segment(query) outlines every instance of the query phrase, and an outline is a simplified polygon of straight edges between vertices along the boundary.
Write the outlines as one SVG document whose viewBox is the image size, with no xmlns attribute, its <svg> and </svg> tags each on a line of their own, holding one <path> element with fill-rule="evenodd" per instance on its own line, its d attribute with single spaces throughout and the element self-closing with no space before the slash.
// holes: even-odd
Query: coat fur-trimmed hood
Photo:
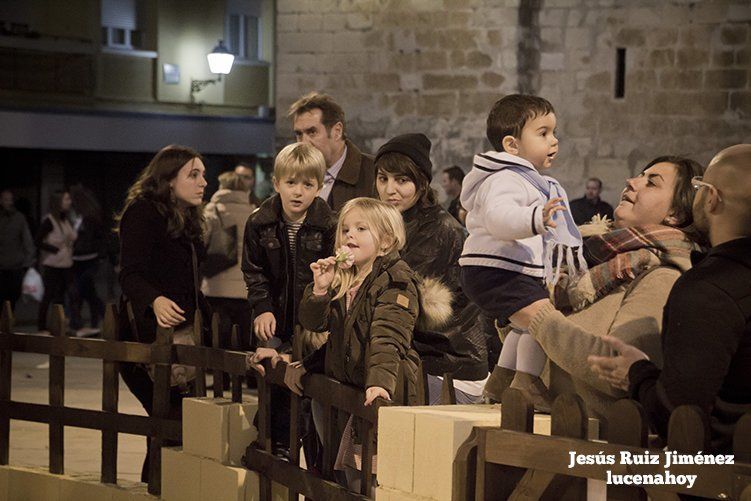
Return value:
<svg viewBox="0 0 751 501">
<path fill-rule="evenodd" d="M 418 318 L 416 327 L 420 330 L 432 331 L 439 330 L 446 325 L 451 319 L 453 315 L 453 310 L 452 305 L 453 299 L 453 295 L 449 288 L 438 278 L 418 276 L 417 285 L 418 293 L 420 304 L 420 313 Z"/>
</svg>

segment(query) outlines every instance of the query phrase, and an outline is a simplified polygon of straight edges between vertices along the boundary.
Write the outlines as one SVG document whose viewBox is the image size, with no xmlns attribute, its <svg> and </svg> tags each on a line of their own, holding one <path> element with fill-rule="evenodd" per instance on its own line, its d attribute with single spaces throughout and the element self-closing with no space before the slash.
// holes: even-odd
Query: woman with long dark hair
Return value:
<svg viewBox="0 0 751 501">
<path fill-rule="evenodd" d="M 120 317 L 121 337 L 126 340 L 150 343 L 155 340 L 157 326 L 175 329 L 175 336 L 189 334 L 196 309 L 202 309 L 204 322 L 209 321 L 209 309 L 198 286 L 197 266 L 203 258 L 202 227 L 202 207 L 204 190 L 206 186 L 205 167 L 200 154 L 189 147 L 170 145 L 159 151 L 129 189 L 123 210 L 116 218 L 121 245 L 121 263 L 120 279 L 123 295 L 120 302 Z M 152 411 L 153 383 L 147 368 L 141 365 L 122 363 L 120 372 L 126 384 L 150 416 Z M 181 418 L 181 398 L 187 394 L 189 380 L 176 378 L 171 389 L 170 418 Z M 126 306 L 130 302 L 135 319 L 135 329 L 131 329 Z M 149 455 L 148 451 L 142 474 L 142 480 L 147 481 Z"/>
<path fill-rule="evenodd" d="M 38 329 L 42 331 L 47 330 L 47 317 L 50 304 L 62 304 L 65 299 L 65 294 L 72 282 L 73 248 L 77 235 L 70 222 L 69 213 L 72 203 L 70 194 L 63 190 L 56 190 L 49 197 L 49 212 L 44 218 L 37 233 L 35 241 L 37 248 L 41 251 L 40 262 L 45 292 L 38 311 Z"/>
<path fill-rule="evenodd" d="M 71 329 L 76 331 L 77 335 L 85 335 L 97 332 L 97 328 L 104 314 L 104 305 L 97 292 L 95 282 L 100 258 L 104 254 L 105 232 L 101 207 L 93 193 L 80 184 L 71 187 L 70 192 L 75 217 L 72 224 L 78 235 L 73 248 L 73 273 L 74 277 L 73 286 L 70 290 L 70 305 Z M 89 305 L 91 330 L 83 329 L 83 321 L 81 313 L 83 300 Z"/>
</svg>

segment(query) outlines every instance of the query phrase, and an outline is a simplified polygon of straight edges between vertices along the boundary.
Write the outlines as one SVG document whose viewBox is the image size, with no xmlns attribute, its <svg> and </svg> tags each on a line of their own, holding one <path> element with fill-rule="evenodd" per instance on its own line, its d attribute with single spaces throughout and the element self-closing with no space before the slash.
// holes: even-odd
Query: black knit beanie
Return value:
<svg viewBox="0 0 751 501">
<path fill-rule="evenodd" d="M 432 180 L 432 164 L 430 157 L 431 142 L 423 133 L 411 133 L 397 136 L 393 138 L 380 147 L 376 154 L 375 159 L 376 163 L 380 157 L 387 153 L 400 153 L 410 158 L 425 175 L 430 183 Z"/>
</svg>

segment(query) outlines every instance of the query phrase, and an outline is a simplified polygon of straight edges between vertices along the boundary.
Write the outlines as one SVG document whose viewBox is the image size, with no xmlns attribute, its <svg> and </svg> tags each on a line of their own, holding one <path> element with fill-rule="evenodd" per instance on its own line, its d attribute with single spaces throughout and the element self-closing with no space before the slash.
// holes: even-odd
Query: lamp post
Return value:
<svg viewBox="0 0 751 501">
<path fill-rule="evenodd" d="M 230 53 L 224 44 L 223 40 L 219 40 L 217 46 L 215 46 L 211 53 L 207 54 L 207 59 L 211 73 L 219 74 L 216 79 L 202 80 L 195 80 L 191 79 L 191 92 L 190 94 L 191 104 L 196 104 L 196 99 L 195 94 L 199 92 L 208 85 L 221 81 L 221 75 L 230 73 L 234 60 L 234 55 Z"/>
</svg>

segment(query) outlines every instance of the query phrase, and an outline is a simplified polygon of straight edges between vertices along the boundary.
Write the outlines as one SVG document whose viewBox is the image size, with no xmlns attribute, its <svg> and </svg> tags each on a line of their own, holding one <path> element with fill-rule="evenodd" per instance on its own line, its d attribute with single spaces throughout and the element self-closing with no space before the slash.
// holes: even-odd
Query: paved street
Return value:
<svg viewBox="0 0 751 501">
<path fill-rule="evenodd" d="M 66 358 L 65 405 L 71 407 L 101 410 L 102 386 L 102 362 L 95 359 Z M 34 368 L 49 358 L 44 355 L 13 352 L 12 400 L 43 404 L 48 404 L 48 370 Z M 10 464 L 48 467 L 48 425 L 14 420 L 11 424 L 10 443 Z M 101 466 L 101 431 L 65 427 L 65 473 L 90 473 L 99 474 Z M 118 478 L 138 482 L 145 451 L 145 438 L 120 433 L 118 451 Z M 143 408 L 120 380 L 119 412 L 123 413 L 145 415 Z"/>
</svg>

